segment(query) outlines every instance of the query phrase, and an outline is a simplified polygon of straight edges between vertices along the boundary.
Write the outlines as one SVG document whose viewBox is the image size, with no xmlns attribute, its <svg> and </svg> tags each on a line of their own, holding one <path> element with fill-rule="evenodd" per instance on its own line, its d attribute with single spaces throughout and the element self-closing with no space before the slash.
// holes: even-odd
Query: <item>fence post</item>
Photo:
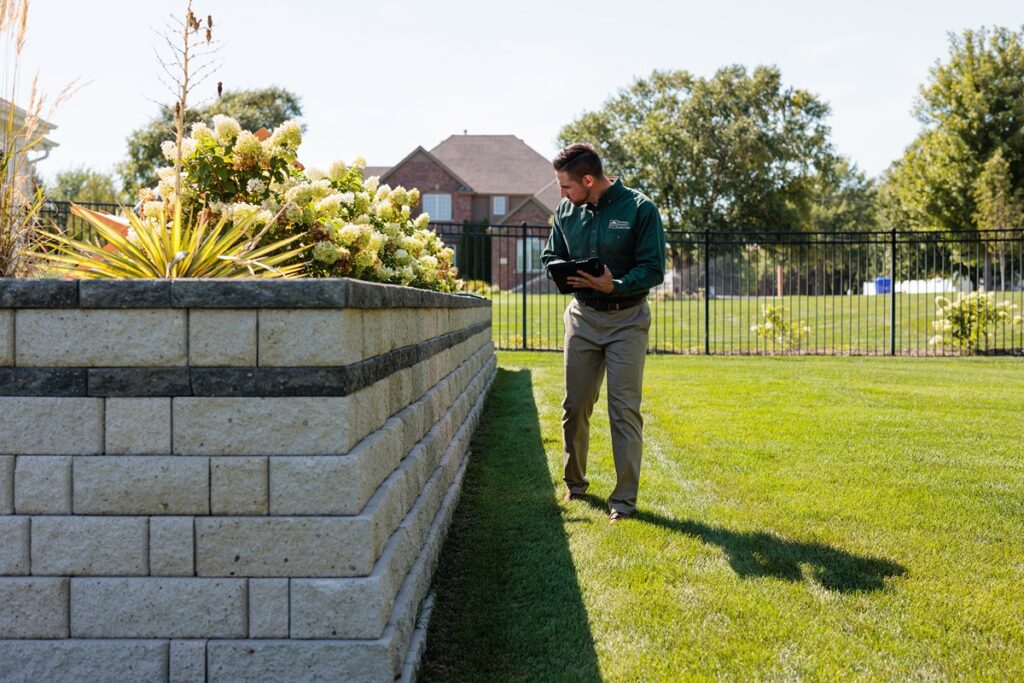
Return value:
<svg viewBox="0 0 1024 683">
<path fill-rule="evenodd" d="M 890 267 L 890 355 L 895 357 L 896 353 L 896 265 L 897 233 L 895 227 L 891 229 L 891 239 L 890 244 L 891 248 Z"/>
<path fill-rule="evenodd" d="M 704 261 L 705 305 L 704 317 L 705 327 L 705 355 L 710 355 L 710 338 L 709 333 L 710 311 L 710 230 L 705 227 L 704 234 Z"/>
<path fill-rule="evenodd" d="M 520 265 L 522 272 L 522 348 L 528 350 L 527 321 L 527 279 L 528 275 L 527 270 L 527 224 L 524 220 L 521 225 L 522 230 L 521 251 L 521 255 L 522 261 Z"/>
</svg>

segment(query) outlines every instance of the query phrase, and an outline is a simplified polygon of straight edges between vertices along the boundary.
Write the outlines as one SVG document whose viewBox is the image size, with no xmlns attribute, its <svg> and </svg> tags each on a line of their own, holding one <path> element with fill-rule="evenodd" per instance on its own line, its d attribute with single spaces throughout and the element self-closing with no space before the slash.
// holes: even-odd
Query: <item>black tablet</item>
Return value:
<svg viewBox="0 0 1024 683">
<path fill-rule="evenodd" d="M 546 268 L 562 294 L 570 294 L 578 290 L 567 283 L 567 277 L 577 275 L 577 271 L 583 271 L 596 277 L 600 276 L 604 272 L 604 267 L 599 258 L 595 257 L 585 260 L 576 260 L 553 263 Z"/>
</svg>

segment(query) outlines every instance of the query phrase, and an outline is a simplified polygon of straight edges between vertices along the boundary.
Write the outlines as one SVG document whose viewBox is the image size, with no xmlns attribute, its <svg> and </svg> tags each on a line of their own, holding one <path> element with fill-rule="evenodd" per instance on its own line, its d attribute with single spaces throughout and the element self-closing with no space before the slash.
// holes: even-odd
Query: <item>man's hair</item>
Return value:
<svg viewBox="0 0 1024 683">
<path fill-rule="evenodd" d="M 592 145 L 585 143 L 576 143 L 565 148 L 553 159 L 552 163 L 555 171 L 564 171 L 571 178 L 576 181 L 580 181 L 585 175 L 590 175 L 597 179 L 604 178 L 602 161 Z"/>
</svg>

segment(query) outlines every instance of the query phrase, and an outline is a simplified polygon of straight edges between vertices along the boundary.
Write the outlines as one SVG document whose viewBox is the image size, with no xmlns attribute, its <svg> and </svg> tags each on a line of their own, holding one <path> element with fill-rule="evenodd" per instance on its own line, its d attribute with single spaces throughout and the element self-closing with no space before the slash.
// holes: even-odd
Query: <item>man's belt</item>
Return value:
<svg viewBox="0 0 1024 683">
<path fill-rule="evenodd" d="M 580 304 L 589 308 L 600 311 L 618 311 L 630 308 L 639 305 L 647 298 L 642 296 L 640 297 L 609 300 L 592 300 L 576 299 Z"/>
</svg>

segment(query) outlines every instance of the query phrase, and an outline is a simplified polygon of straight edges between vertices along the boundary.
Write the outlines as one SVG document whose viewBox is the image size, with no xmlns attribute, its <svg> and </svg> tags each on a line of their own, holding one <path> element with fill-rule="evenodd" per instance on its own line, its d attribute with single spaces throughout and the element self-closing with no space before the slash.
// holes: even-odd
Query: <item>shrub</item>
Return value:
<svg viewBox="0 0 1024 683">
<path fill-rule="evenodd" d="M 751 330 L 756 332 L 759 338 L 771 341 L 786 350 L 798 350 L 801 346 L 809 332 L 809 328 L 801 321 L 797 322 L 787 319 L 784 306 L 776 306 L 762 305 L 763 321 L 751 327 Z"/>
<path fill-rule="evenodd" d="M 454 254 L 428 226 L 430 216 L 409 217 L 419 200 L 419 191 L 379 184 L 377 177 L 363 178 L 364 160 L 358 159 L 351 165 L 336 161 L 326 173 L 311 169 L 307 172 L 296 159 L 303 135 L 297 122 L 287 122 L 270 133 L 244 131 L 233 118 L 217 116 L 212 129 L 202 123 L 195 124 L 182 145 L 182 167 L 181 198 L 175 196 L 173 168 L 159 169 L 160 185 L 154 190 L 144 191 L 141 211 L 148 216 L 166 215 L 177 198 L 189 212 L 208 211 L 212 217 L 233 223 L 240 217 L 252 217 L 252 229 L 264 230 L 263 241 L 295 237 L 309 250 L 301 264 L 303 275 L 318 277 L 349 277 L 451 292 L 462 286 L 452 261 Z M 173 142 L 164 144 L 165 157 L 172 161 L 176 152 Z"/>
<path fill-rule="evenodd" d="M 1007 301 L 996 303 L 994 294 L 980 290 L 967 294 L 961 292 L 955 301 L 941 296 L 935 299 L 938 319 L 932 323 L 937 334 L 928 341 L 930 345 L 936 347 L 950 346 L 971 353 L 977 349 L 982 340 L 991 340 L 998 325 L 1022 325 L 1022 316 L 1012 314 L 1018 307 Z"/>
</svg>

